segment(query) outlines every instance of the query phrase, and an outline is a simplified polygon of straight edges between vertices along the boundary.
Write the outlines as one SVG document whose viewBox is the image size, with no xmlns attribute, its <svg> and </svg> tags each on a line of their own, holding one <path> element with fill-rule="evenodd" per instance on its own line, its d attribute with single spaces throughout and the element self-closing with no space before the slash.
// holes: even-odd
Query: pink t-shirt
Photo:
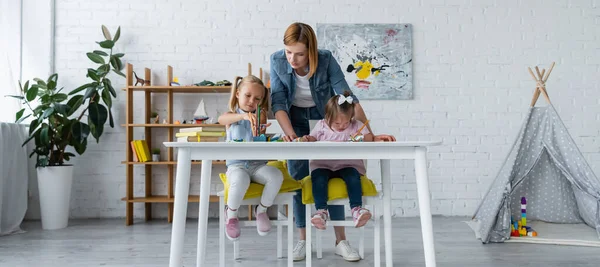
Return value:
<svg viewBox="0 0 600 267">
<path fill-rule="evenodd" d="M 328 126 L 325 120 L 320 120 L 315 126 L 311 132 L 310 135 L 314 137 L 319 141 L 337 141 L 344 142 L 350 140 L 350 136 L 355 134 L 363 125 L 362 122 L 352 119 L 348 128 L 341 132 L 335 131 Z M 311 173 L 315 169 L 322 168 L 336 171 L 348 167 L 354 167 L 361 174 L 365 174 L 366 171 L 363 160 L 310 160 L 310 169 Z M 370 133 L 368 129 L 365 127 L 361 130 L 361 134 L 365 135 Z"/>
</svg>

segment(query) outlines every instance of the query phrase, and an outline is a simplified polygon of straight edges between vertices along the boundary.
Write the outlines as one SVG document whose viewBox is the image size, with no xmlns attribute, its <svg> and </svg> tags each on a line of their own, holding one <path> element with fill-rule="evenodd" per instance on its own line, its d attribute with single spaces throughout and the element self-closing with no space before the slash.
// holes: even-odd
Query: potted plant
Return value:
<svg viewBox="0 0 600 267">
<path fill-rule="evenodd" d="M 121 53 L 113 54 L 113 48 L 120 36 L 120 26 L 117 30 L 113 38 L 107 28 L 103 25 L 102 30 L 105 40 L 97 42 L 102 50 L 95 50 L 86 54 L 89 59 L 97 65 L 93 68 L 87 68 L 86 75 L 91 81 L 67 93 L 63 92 L 63 88 L 58 89 L 58 74 L 52 74 L 45 80 L 35 78 L 32 82 L 26 81 L 24 85 L 20 84 L 21 94 L 13 97 L 22 100 L 24 108 L 18 111 L 16 115 L 16 122 L 19 123 L 30 117 L 29 136 L 23 144 L 23 146 L 33 140 L 35 146 L 30 156 L 36 155 L 36 164 L 42 224 L 42 229 L 58 229 L 66 227 L 68 223 L 70 197 L 74 166 L 66 163 L 75 156 L 74 152 L 81 155 L 85 152 L 90 133 L 98 143 L 102 135 L 107 121 L 112 129 L 114 123 L 111 109 L 113 100 L 117 95 L 108 76 L 111 70 L 121 76 L 126 77 L 121 71 L 123 67 L 121 58 L 125 55 Z M 26 109 L 29 114 L 25 115 Z"/>
<path fill-rule="evenodd" d="M 160 155 L 161 151 L 160 148 L 153 148 L 152 151 L 152 161 L 157 162 L 161 161 L 160 160 Z"/>
<path fill-rule="evenodd" d="M 159 117 L 157 112 L 153 111 L 152 113 L 151 111 L 150 122 L 153 123 L 158 124 L 159 122 Z"/>
</svg>

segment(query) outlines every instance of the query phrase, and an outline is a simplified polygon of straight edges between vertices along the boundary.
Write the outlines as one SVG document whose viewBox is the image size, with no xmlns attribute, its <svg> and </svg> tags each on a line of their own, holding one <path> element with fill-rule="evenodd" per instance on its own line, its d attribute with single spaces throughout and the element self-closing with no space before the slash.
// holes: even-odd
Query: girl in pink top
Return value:
<svg viewBox="0 0 600 267">
<path fill-rule="evenodd" d="M 360 176 L 365 174 L 365 168 L 363 160 L 311 160 L 310 165 L 313 195 L 317 212 L 312 216 L 311 221 L 312 225 L 318 229 L 325 230 L 328 217 L 327 205 L 328 195 L 328 183 L 329 179 L 339 177 L 344 180 L 347 188 L 354 223 L 356 227 L 361 227 L 365 225 L 372 216 L 369 210 L 362 208 L 362 188 L 360 180 Z M 319 121 L 309 135 L 303 136 L 300 141 L 308 142 L 323 141 L 339 141 L 341 142 L 350 141 L 352 136 L 360 129 L 362 129 L 360 133 L 365 138 L 362 140 L 368 142 L 373 141 L 373 136 L 366 127 L 362 127 L 363 123 L 355 119 L 353 99 L 348 91 L 342 95 L 337 95 L 331 98 L 326 105 L 325 112 L 325 119 Z"/>
</svg>

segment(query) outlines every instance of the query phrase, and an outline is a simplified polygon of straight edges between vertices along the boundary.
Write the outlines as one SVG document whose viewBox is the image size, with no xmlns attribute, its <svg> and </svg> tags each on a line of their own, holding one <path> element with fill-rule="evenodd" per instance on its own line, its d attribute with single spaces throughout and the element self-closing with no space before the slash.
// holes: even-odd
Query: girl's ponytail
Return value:
<svg viewBox="0 0 600 267">
<path fill-rule="evenodd" d="M 242 79 L 242 77 L 238 76 L 236 76 L 233 81 L 232 86 L 230 98 L 228 106 L 230 112 L 236 112 L 236 109 L 238 105 L 238 101 L 236 97 L 236 93 L 239 87 L 239 85 Z"/>
</svg>

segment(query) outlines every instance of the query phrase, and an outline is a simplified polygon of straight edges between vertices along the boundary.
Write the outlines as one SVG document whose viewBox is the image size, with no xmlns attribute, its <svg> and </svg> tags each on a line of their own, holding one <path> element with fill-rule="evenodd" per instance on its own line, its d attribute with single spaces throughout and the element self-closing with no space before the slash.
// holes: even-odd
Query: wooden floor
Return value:
<svg viewBox="0 0 600 267">
<path fill-rule="evenodd" d="M 124 220 L 71 220 L 69 228 L 52 231 L 42 231 L 39 222 L 25 222 L 22 227 L 27 233 L 0 237 L 0 267 L 30 266 L 129 266 L 168 266 L 171 225 L 162 220 L 145 223 L 141 221 L 130 227 L 124 226 Z M 474 234 L 463 221 L 468 218 L 456 217 L 434 217 L 435 245 L 438 266 L 496 266 L 500 267 L 517 266 L 600 266 L 600 248 L 547 245 L 517 244 L 492 244 L 484 245 L 474 238 Z M 286 266 L 285 258 L 278 260 L 275 255 L 276 244 L 274 232 L 265 237 L 259 237 L 254 228 L 246 228 L 242 231 L 241 244 L 242 261 L 233 261 L 231 254 L 227 255 L 227 266 L 261 267 L 272 266 Z M 395 266 L 424 266 L 424 262 L 419 220 L 415 218 L 395 218 L 393 231 L 394 243 L 393 247 Z M 325 235 L 324 256 L 322 260 L 314 259 L 313 266 L 373 266 L 372 237 L 367 239 L 366 259 L 357 263 L 349 264 L 333 253 L 333 230 L 328 230 Z M 195 266 L 197 222 L 189 219 L 187 226 L 184 253 L 184 266 Z M 207 266 L 218 266 L 218 227 L 216 219 L 209 222 Z M 358 246 L 357 231 L 349 228 L 348 233 L 351 244 Z M 295 263 L 295 266 L 305 266 L 304 261 Z"/>
</svg>

